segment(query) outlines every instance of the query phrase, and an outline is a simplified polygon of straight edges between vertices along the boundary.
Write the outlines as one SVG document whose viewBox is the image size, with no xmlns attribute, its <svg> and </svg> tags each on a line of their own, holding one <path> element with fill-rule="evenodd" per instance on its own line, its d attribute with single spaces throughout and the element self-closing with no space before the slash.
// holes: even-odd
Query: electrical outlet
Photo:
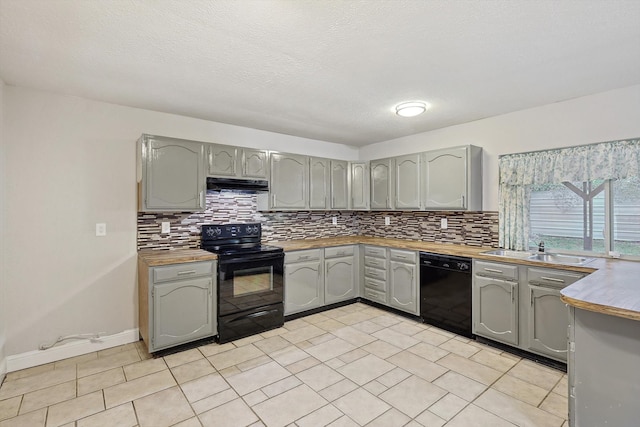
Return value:
<svg viewBox="0 0 640 427">
<path fill-rule="evenodd" d="M 442 218 L 441 221 L 441 229 L 447 229 L 448 227 L 447 219 L 446 218 Z"/>
<path fill-rule="evenodd" d="M 96 236 L 101 236 L 99 237 L 106 236 L 107 231 L 106 230 L 106 223 L 96 223 Z"/>
<path fill-rule="evenodd" d="M 332 223 L 335 227 L 337 224 L 337 217 L 332 217 Z"/>
<path fill-rule="evenodd" d="M 161 233 L 170 233 L 170 222 L 162 222 L 161 225 Z"/>
<path fill-rule="evenodd" d="M 385 216 L 385 217 L 384 221 L 385 225 L 390 225 L 390 218 L 389 216 Z"/>
</svg>

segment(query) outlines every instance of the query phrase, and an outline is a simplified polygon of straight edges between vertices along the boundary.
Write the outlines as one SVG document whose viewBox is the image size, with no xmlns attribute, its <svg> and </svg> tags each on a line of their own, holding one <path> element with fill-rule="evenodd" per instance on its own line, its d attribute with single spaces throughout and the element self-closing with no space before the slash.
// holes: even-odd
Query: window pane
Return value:
<svg viewBox="0 0 640 427">
<path fill-rule="evenodd" d="M 614 236 L 614 250 L 622 254 L 640 256 L 640 178 L 632 178 L 623 180 L 617 180 L 613 182 L 614 204 L 613 208 Z"/>
<path fill-rule="evenodd" d="M 539 242 L 544 241 L 546 250 L 582 251 L 605 252 L 604 239 L 605 216 L 603 180 L 599 181 L 551 184 L 531 186 L 530 219 L 530 247 L 536 250 Z"/>
</svg>

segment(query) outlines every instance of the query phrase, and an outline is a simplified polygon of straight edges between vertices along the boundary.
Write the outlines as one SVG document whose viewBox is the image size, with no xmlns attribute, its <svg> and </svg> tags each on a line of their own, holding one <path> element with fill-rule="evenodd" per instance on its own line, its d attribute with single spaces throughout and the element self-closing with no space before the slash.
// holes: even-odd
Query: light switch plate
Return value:
<svg viewBox="0 0 640 427">
<path fill-rule="evenodd" d="M 106 230 L 106 223 L 96 223 L 96 236 L 103 237 L 101 236 L 106 236 L 107 231 Z"/>
<path fill-rule="evenodd" d="M 385 225 L 390 225 L 390 218 L 389 216 L 385 216 Z"/>
<path fill-rule="evenodd" d="M 170 222 L 162 222 L 161 225 L 161 232 L 164 233 L 170 233 Z"/>
<path fill-rule="evenodd" d="M 447 229 L 448 227 L 447 219 L 446 218 L 442 218 L 441 221 L 441 229 Z"/>
<path fill-rule="evenodd" d="M 334 226 L 337 225 L 337 217 L 332 217 L 332 223 Z"/>
</svg>

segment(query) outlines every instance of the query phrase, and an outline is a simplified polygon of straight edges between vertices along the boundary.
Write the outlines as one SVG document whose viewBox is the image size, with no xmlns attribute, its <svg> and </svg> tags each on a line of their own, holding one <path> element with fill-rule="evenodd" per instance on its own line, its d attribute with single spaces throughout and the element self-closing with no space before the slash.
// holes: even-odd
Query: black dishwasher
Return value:
<svg viewBox="0 0 640 427">
<path fill-rule="evenodd" d="M 420 251 L 420 310 L 422 318 L 425 322 L 454 333 L 468 337 L 472 337 L 472 276 L 471 272 L 472 260 L 468 258 L 429 253 Z"/>
</svg>

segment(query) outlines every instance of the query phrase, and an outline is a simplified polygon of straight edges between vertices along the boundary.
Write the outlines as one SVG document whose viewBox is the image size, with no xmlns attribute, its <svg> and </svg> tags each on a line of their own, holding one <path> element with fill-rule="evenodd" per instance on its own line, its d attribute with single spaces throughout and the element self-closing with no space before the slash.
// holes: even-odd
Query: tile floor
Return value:
<svg viewBox="0 0 640 427">
<path fill-rule="evenodd" d="M 224 345 L 210 344 L 160 358 L 151 358 L 141 343 L 134 343 L 8 374 L 0 390 L 0 427 L 17 426 L 119 426 L 183 426 L 234 426 L 385 426 L 449 426 L 567 426 L 567 378 L 565 374 L 452 334 L 364 304 L 357 303 L 288 322 L 281 328 Z"/>
</svg>

